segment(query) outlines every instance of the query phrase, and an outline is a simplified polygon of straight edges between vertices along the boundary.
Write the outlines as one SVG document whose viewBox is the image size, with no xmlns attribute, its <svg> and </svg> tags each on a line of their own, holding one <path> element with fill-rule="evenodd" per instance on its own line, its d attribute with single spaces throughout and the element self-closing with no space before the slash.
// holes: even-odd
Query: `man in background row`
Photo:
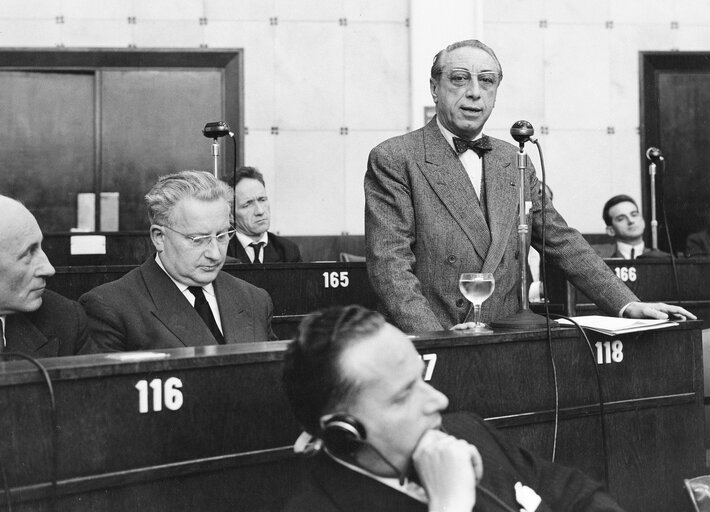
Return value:
<svg viewBox="0 0 710 512">
<path fill-rule="evenodd" d="M 628 195 L 622 194 L 610 198 L 605 204 L 603 210 L 603 219 L 606 225 L 606 233 L 615 240 L 613 245 L 596 247 L 598 254 L 604 258 L 621 258 L 630 260 L 651 255 L 651 249 L 646 247 L 643 238 L 645 230 L 645 222 L 635 200 Z M 668 253 L 657 251 L 652 253 L 657 257 L 671 257 Z"/>
<path fill-rule="evenodd" d="M 0 283 L 0 322 L 2 326 L 0 351 L 20 352 L 35 357 L 50 357 L 74 355 L 88 342 L 88 335 L 86 315 L 79 304 L 45 288 L 47 279 L 54 275 L 55 271 L 41 247 L 42 233 L 33 215 L 20 202 L 5 196 L 0 196 Z"/>
<path fill-rule="evenodd" d="M 127 351 L 263 341 L 275 339 L 271 326 L 273 308 L 271 299 L 267 292 L 221 271 L 226 256 L 227 246 L 234 232 L 230 225 L 230 211 L 233 192 L 228 185 L 218 180 L 210 173 L 198 171 L 184 171 L 161 177 L 145 197 L 151 223 L 150 236 L 157 253 L 147 261 L 118 280 L 100 286 L 80 296 L 80 303 L 86 308 L 93 340 L 87 352 Z"/>
<path fill-rule="evenodd" d="M 237 172 L 234 180 L 235 204 L 235 215 L 236 243 L 231 244 L 228 255 L 236 258 L 242 263 L 256 263 L 301 262 L 300 250 L 297 245 L 288 239 L 276 235 L 268 231 L 270 227 L 270 204 L 265 188 L 265 183 L 262 173 L 253 167 L 241 167 Z"/>
</svg>

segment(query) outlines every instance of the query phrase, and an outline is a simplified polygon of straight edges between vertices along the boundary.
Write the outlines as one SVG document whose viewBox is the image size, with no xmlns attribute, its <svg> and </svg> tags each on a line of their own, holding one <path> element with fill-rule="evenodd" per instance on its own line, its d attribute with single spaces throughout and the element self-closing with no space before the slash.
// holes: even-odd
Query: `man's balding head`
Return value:
<svg viewBox="0 0 710 512">
<path fill-rule="evenodd" d="M 43 293 L 46 285 L 46 278 L 51 277 L 55 271 L 41 247 L 42 233 L 34 217 L 26 207 L 14 199 L 0 195 L 0 266 L 0 315 L 35 311 L 41 306 Z"/>
</svg>

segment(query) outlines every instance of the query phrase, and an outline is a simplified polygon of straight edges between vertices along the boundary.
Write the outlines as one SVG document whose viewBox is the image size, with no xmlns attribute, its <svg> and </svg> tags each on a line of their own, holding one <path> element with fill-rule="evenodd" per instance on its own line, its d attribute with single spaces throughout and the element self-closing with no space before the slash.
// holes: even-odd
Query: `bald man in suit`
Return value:
<svg viewBox="0 0 710 512">
<path fill-rule="evenodd" d="M 0 196 L 0 284 L 0 321 L 2 325 L 2 336 L 0 340 L 0 351 L 20 352 L 35 357 L 49 357 L 74 355 L 87 343 L 88 333 L 86 316 L 79 304 L 45 288 L 47 279 L 54 275 L 55 271 L 41 247 L 42 233 L 32 213 L 19 202 L 6 196 Z"/>
<path fill-rule="evenodd" d="M 383 311 L 393 323 L 406 332 L 425 331 L 470 327 L 468 303 L 458 291 L 458 277 L 465 272 L 491 272 L 496 280 L 494 293 L 482 306 L 482 320 L 486 322 L 508 316 L 519 310 L 519 236 L 517 231 L 520 177 L 516 164 L 516 147 L 506 142 L 482 135 L 483 128 L 495 105 L 496 94 L 503 76 L 499 61 L 491 49 L 476 39 L 455 43 L 438 53 L 431 70 L 430 86 L 437 114 L 424 128 L 383 142 L 371 151 L 365 178 L 365 226 L 368 272 Z M 668 305 L 643 303 L 615 276 L 578 232 L 569 227 L 550 202 L 546 202 L 546 260 L 561 268 L 574 285 L 585 292 L 607 314 L 634 317 L 666 318 L 670 313 L 696 318 L 684 309 Z M 533 246 L 541 251 L 542 219 L 541 187 L 532 167 L 527 167 L 524 178 L 525 201 Z"/>
</svg>

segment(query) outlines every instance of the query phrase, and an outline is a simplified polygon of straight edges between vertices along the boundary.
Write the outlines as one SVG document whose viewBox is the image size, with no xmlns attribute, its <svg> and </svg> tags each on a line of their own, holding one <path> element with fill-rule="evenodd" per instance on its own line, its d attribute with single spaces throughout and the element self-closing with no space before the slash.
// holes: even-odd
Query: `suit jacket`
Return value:
<svg viewBox="0 0 710 512">
<path fill-rule="evenodd" d="M 688 235 L 686 242 L 686 246 L 685 253 L 687 257 L 702 256 L 710 255 L 710 231 L 705 230 Z"/>
<path fill-rule="evenodd" d="M 619 250 L 618 245 L 615 243 L 613 244 L 598 245 L 593 247 L 598 255 L 603 258 L 620 259 L 626 259 Z M 645 247 L 643 252 L 641 255 L 637 255 L 636 258 L 661 258 L 670 257 L 669 253 L 661 251 L 657 251 L 651 255 L 652 249 Z"/>
<path fill-rule="evenodd" d="M 444 427 L 447 432 L 476 446 L 483 460 L 483 477 L 480 484 L 495 495 L 515 511 L 520 509 L 515 496 L 514 484 L 520 482 L 535 491 L 542 499 L 538 512 L 560 511 L 591 512 L 619 512 L 623 510 L 603 490 L 602 486 L 579 471 L 543 460 L 511 444 L 494 429 L 485 424 L 481 418 L 469 413 L 457 413 L 444 416 Z M 332 460 L 328 455 L 321 453 L 313 461 L 311 473 L 305 479 L 301 493 L 294 497 L 285 508 L 285 512 L 392 512 L 427 512 L 428 506 L 367 476 L 356 472 Z M 474 512 L 497 512 L 503 509 L 480 490 L 477 494 Z"/>
<path fill-rule="evenodd" d="M 290 262 L 300 262 L 302 261 L 298 245 L 286 238 L 268 232 L 268 243 L 263 249 L 263 263 Z M 241 263 L 251 264 L 251 260 L 243 247 L 235 236 L 233 244 L 232 242 L 228 249 L 228 256 L 234 257 Z"/>
<path fill-rule="evenodd" d="M 18 313 L 7 315 L 6 320 L 5 333 L 7 344 L 6 350 L 20 352 L 37 358 L 76 355 L 88 342 L 89 338 L 86 315 L 78 303 L 62 296 L 55 292 L 46 289 L 43 294 L 42 304 L 38 310 L 30 313 Z"/>
<path fill-rule="evenodd" d="M 196 311 L 170 278 L 156 263 L 152 255 L 147 261 L 118 280 L 101 285 L 82 295 L 79 300 L 87 312 L 92 341 L 83 352 L 96 353 L 118 351 L 126 351 L 212 345 L 217 343 L 208 328 Z M 276 339 L 271 327 L 273 307 L 271 299 L 267 292 L 221 271 L 213 283 L 220 313 L 224 336 L 226 343 L 256 342 Z"/>
<path fill-rule="evenodd" d="M 516 165 L 516 147 L 501 140 L 491 139 L 493 150 L 485 154 L 483 161 L 485 194 L 480 201 L 461 162 L 440 131 L 435 118 L 422 129 L 385 141 L 371 151 L 365 178 L 365 218 L 366 254 L 370 279 L 384 312 L 392 322 L 406 332 L 441 330 L 464 321 L 470 307 L 458 290 L 458 278 L 462 272 L 492 272 L 496 280 L 494 293 L 482 306 L 482 321 L 494 320 L 516 312 L 519 308 L 519 236 L 517 231 L 520 175 Z M 546 260 L 561 268 L 573 284 L 584 291 L 606 313 L 616 315 L 626 303 L 638 300 L 595 253 L 579 232 L 570 228 L 548 200 L 546 204 Z M 542 212 L 540 184 L 532 167 L 525 171 L 525 199 L 531 206 L 528 217 L 534 247 L 541 252 Z"/>
</svg>

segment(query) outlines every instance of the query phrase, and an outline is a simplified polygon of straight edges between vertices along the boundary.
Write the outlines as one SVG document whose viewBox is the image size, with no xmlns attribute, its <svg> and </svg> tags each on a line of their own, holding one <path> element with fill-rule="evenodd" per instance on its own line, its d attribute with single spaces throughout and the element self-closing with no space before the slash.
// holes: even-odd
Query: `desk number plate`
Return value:
<svg viewBox="0 0 710 512">
<path fill-rule="evenodd" d="M 424 374 L 423 377 L 424 381 L 430 381 L 432 377 L 437 360 L 437 353 L 428 353 L 430 354 L 425 354 L 421 356 L 421 357 L 425 364 Z"/>
<path fill-rule="evenodd" d="M 636 268 L 632 266 L 633 267 L 615 267 L 614 271 L 618 278 L 625 282 L 633 282 L 637 280 L 637 273 Z"/>
<path fill-rule="evenodd" d="M 329 288 L 348 287 L 350 282 L 349 279 L 348 271 L 334 271 L 330 272 L 323 272 L 322 275 L 324 279 L 324 287 Z"/>
<path fill-rule="evenodd" d="M 595 343 L 597 364 L 603 364 L 620 363 L 624 358 L 622 341 L 618 340 L 611 341 L 597 342 Z"/>
<path fill-rule="evenodd" d="M 169 410 L 174 411 L 180 409 L 183 404 L 182 381 L 176 377 L 169 377 L 164 382 L 160 379 L 154 379 L 149 382 L 146 380 L 141 380 L 136 383 L 135 387 L 138 391 L 139 397 L 139 413 L 160 412 L 164 407 Z"/>
</svg>

